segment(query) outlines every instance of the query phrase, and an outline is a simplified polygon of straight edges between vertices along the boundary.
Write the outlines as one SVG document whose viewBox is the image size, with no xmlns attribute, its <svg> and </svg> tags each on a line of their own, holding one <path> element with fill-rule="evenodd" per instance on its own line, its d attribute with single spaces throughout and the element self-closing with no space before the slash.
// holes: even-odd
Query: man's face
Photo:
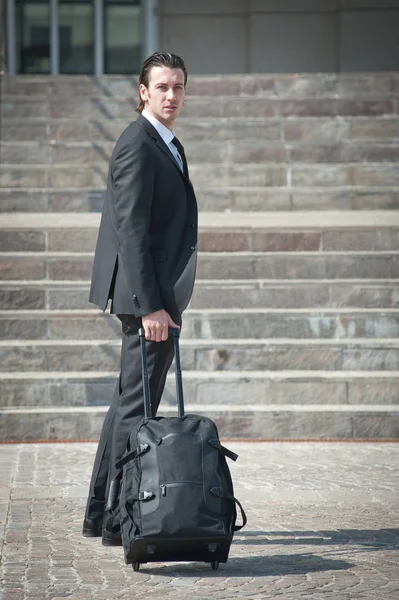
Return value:
<svg viewBox="0 0 399 600">
<path fill-rule="evenodd" d="M 141 97 L 145 104 L 145 109 L 168 128 L 172 131 L 174 123 L 181 110 L 185 99 L 184 74 L 181 69 L 174 69 L 164 66 L 153 66 L 149 74 L 149 83 L 148 88 L 141 84 L 139 88 Z"/>
</svg>

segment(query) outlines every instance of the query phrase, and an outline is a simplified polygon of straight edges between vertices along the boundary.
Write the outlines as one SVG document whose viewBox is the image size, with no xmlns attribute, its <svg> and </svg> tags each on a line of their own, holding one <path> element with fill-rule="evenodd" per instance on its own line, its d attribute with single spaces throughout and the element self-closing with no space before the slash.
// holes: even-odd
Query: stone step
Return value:
<svg viewBox="0 0 399 600">
<path fill-rule="evenodd" d="M 212 404 L 198 406 L 198 412 L 214 421 L 223 439 L 237 439 L 285 440 L 296 439 L 387 440 L 397 439 L 399 435 L 399 405 L 389 407 L 377 405 L 344 406 L 304 405 L 255 407 L 222 407 Z M 0 409 L 1 431 L 0 429 L 0 442 L 16 442 L 78 440 L 98 440 L 106 412 L 105 407 L 57 408 L 50 407 L 37 409 Z M 176 410 L 164 410 L 164 416 L 175 416 Z M 187 404 L 187 414 L 195 414 L 193 406 Z"/>
<path fill-rule="evenodd" d="M 351 279 L 395 279 L 399 277 L 399 251 L 375 252 L 340 252 L 335 252 L 223 252 L 200 252 L 198 256 L 197 277 L 201 279 L 215 279 L 221 276 L 225 279 Z M 0 252 L 0 279 L 12 280 L 29 279 L 40 279 L 85 281 L 91 278 L 93 253 L 85 252 L 70 253 L 66 252 Z"/>
<path fill-rule="evenodd" d="M 399 301 L 399 280 L 321 280 L 203 280 L 197 279 L 195 285 L 190 307 L 195 309 L 254 308 L 397 308 Z M 39 281 L 0 281 L 0 310 L 73 310 L 86 309 L 91 306 L 88 302 L 90 281 L 78 283 L 74 282 L 38 280 Z"/>
<path fill-rule="evenodd" d="M 389 407 L 377 405 L 345 406 L 304 405 L 256 407 L 222 407 L 212 404 L 200 406 L 198 412 L 214 421 L 223 439 L 284 440 L 297 439 L 386 440 L 398 439 L 399 434 L 399 405 Z M 105 407 L 63 408 L 59 409 L 51 407 L 36 409 L 0 409 L 0 421 L 2 425 L 0 436 L 0 442 L 79 441 L 98 440 L 106 412 Z M 164 411 L 164 416 L 174 416 L 177 412 L 173 409 Z M 193 414 L 194 407 L 187 404 L 187 414 Z"/>
<path fill-rule="evenodd" d="M 209 97 L 224 95 L 262 97 L 276 97 L 304 98 L 345 97 L 357 99 L 368 96 L 374 97 L 396 95 L 399 90 L 399 78 L 397 72 L 375 72 L 371 73 L 311 73 L 285 74 L 264 74 L 191 75 L 188 81 L 187 94 Z M 35 75 L 11 76 L 5 75 L 2 82 L 4 99 L 25 97 L 30 100 L 58 99 L 65 102 L 69 96 L 103 98 L 116 101 L 128 101 L 133 107 L 138 90 L 137 76 L 105 75 L 100 77 L 72 75 L 52 76 Z"/>
<path fill-rule="evenodd" d="M 208 140 L 241 143 L 245 141 L 284 142 L 288 144 L 303 143 L 333 146 L 344 143 L 397 143 L 399 136 L 399 115 L 387 116 L 344 116 L 335 117 L 294 116 L 276 118 L 256 114 L 255 116 L 213 117 L 203 113 L 201 117 L 180 117 L 176 125 L 176 133 L 185 145 L 191 142 L 197 143 Z M 19 103 L 11 108 L 15 115 L 11 120 L 3 111 L 2 139 L 3 143 L 27 142 L 53 144 L 61 142 L 106 143 L 114 144 L 122 132 L 137 117 L 130 109 L 125 118 L 110 118 L 101 114 L 91 119 L 65 112 L 67 118 L 51 118 L 43 113 L 43 104 L 39 102 L 35 104 Z M 72 109 L 68 103 L 66 111 Z"/>
<path fill-rule="evenodd" d="M 399 403 L 399 371 L 287 371 L 251 371 L 250 375 L 241 371 L 183 371 L 183 381 L 185 403 L 194 407 L 193 412 L 201 411 L 204 405 L 215 403 L 222 407 L 238 407 L 249 408 L 301 404 L 305 406 L 322 404 L 327 408 L 331 406 L 365 406 L 380 405 L 388 408 Z M 43 371 L 0 372 L 1 406 L 15 409 L 48 407 L 67 408 L 94 406 L 106 406 L 110 404 L 119 372 L 106 370 L 97 372 Z M 169 372 L 162 400 L 162 411 L 175 408 L 176 403 L 174 374 Z"/>
<path fill-rule="evenodd" d="M 262 252 L 369 251 L 397 251 L 399 247 L 399 217 L 397 211 L 363 211 L 350 216 L 330 212 L 321 215 L 313 212 L 301 213 L 286 212 L 260 213 L 199 213 L 199 247 L 202 252 Z M 78 213 L 60 216 L 54 213 L 32 215 L 20 214 L 0 214 L 0 252 L 94 252 L 101 215 L 92 214 L 82 215 Z"/>
<path fill-rule="evenodd" d="M 196 188 L 196 195 L 200 211 L 280 211 L 294 211 L 296 215 L 299 211 L 344 211 L 397 210 L 399 206 L 399 186 L 350 186 L 306 187 L 300 186 L 258 187 L 254 186 L 240 187 L 226 186 L 222 188 L 210 188 L 205 185 Z M 105 184 L 95 187 L 65 187 L 61 189 L 53 187 L 0 187 L 0 213 L 18 212 L 43 213 L 50 211 L 58 214 L 68 212 L 92 213 L 101 212 L 104 200 Z"/>
<path fill-rule="evenodd" d="M 244 115 L 248 118 L 268 118 L 277 119 L 305 117 L 323 118 L 372 117 L 384 117 L 393 118 L 398 115 L 395 93 L 370 94 L 365 94 L 355 99 L 346 97 L 337 97 L 332 94 L 328 97 L 287 97 L 269 96 L 261 99 L 255 95 L 249 96 L 219 94 L 215 96 L 205 95 L 187 95 L 186 101 L 181 113 L 180 119 L 219 118 L 240 118 Z M 74 119 L 78 121 L 90 120 L 102 122 L 112 120 L 135 120 L 137 116 L 135 109 L 138 92 L 134 93 L 129 100 L 86 95 L 74 95 L 72 86 L 64 98 L 54 97 L 47 99 L 27 100 L 23 97 L 13 98 L 7 95 L 2 98 L 2 115 L 6 125 L 15 123 L 17 119 L 26 119 L 30 117 L 40 122 L 50 119 Z"/>
<path fill-rule="evenodd" d="M 296 339 L 399 338 L 399 309 L 286 309 L 259 308 L 231 309 L 221 309 L 190 309 L 185 312 L 183 322 L 182 337 L 186 339 L 205 339 L 248 338 L 253 339 L 276 338 Z M 0 339 L 6 340 L 13 339 L 29 340 L 49 339 L 92 340 L 119 339 L 121 330 L 120 323 L 115 316 L 101 313 L 97 309 L 56 311 L 44 310 L 0 311 Z"/>
<path fill-rule="evenodd" d="M 252 163 L 228 165 L 208 163 L 190 165 L 190 177 L 195 187 L 223 189 L 227 187 L 287 187 L 291 188 L 304 187 L 356 186 L 369 187 L 380 186 L 399 187 L 399 173 L 396 162 L 373 162 L 369 163 L 313 164 L 298 162 L 292 164 L 269 162 L 262 164 Z M 10 165 L 0 173 L 0 186 L 8 188 L 53 188 L 61 190 L 70 187 L 72 169 L 74 186 L 80 188 L 104 189 L 107 183 L 108 165 L 105 160 L 91 163 L 90 165 L 63 164 L 51 165 Z"/>
<path fill-rule="evenodd" d="M 241 373 L 218 372 L 214 373 L 185 372 L 184 381 L 186 413 L 201 413 L 215 420 L 223 438 L 239 437 L 264 439 L 321 438 L 364 439 L 379 439 L 397 438 L 399 434 L 398 372 L 364 373 L 253 372 L 250 379 Z M 71 439 L 97 439 L 115 386 L 115 373 L 40 373 L 0 374 L 3 407 L 0 411 L 0 441 L 27 441 Z M 170 415 L 176 414 L 173 378 L 169 375 L 159 414 Z M 219 403 L 212 401 L 216 397 Z"/>
<path fill-rule="evenodd" d="M 399 138 L 388 143 L 371 141 L 353 142 L 340 141 L 334 144 L 320 143 L 309 143 L 286 141 L 267 141 L 259 134 L 259 139 L 225 140 L 187 140 L 184 144 L 190 170 L 198 164 L 235 165 L 257 163 L 285 163 L 294 165 L 298 163 L 326 163 L 330 164 L 351 163 L 386 162 L 391 163 L 399 159 Z M 102 141 L 94 142 L 89 141 L 75 142 L 16 142 L 4 141 L 0 145 L 3 163 L 17 169 L 22 165 L 50 165 L 55 168 L 65 165 L 91 166 L 101 162 L 108 165 L 115 143 Z"/>
<path fill-rule="evenodd" d="M 295 370 L 324 371 L 399 371 L 399 339 L 383 339 L 317 340 L 307 339 L 299 340 L 251 339 L 195 340 L 182 340 L 181 349 L 182 369 L 194 371 L 245 371 L 250 377 L 250 372 L 264 369 L 268 371 Z M 0 372 L 41 371 L 102 371 L 107 370 L 118 371 L 120 364 L 120 341 L 98 340 L 11 340 L 0 342 Z"/>
</svg>

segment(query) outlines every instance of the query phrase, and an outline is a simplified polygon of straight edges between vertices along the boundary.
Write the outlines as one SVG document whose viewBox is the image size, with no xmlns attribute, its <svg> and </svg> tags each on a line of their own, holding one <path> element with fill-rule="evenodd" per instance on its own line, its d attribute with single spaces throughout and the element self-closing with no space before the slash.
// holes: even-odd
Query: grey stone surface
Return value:
<svg viewBox="0 0 399 600">
<path fill-rule="evenodd" d="M 48 183 L 48 174 L 45 166 L 41 165 L 30 165 L 23 168 L 21 166 L 9 165 L 7 169 L 3 169 L 0 173 L 0 186 L 2 187 L 21 188 L 19 187 L 38 188 L 47 187 Z"/>
<path fill-rule="evenodd" d="M 216 404 L 223 406 L 246 406 L 319 405 L 342 405 L 367 406 L 372 405 L 380 407 L 399 404 L 399 385 L 398 372 L 371 373 L 367 372 L 344 372 L 324 371 L 311 373 L 294 371 L 272 372 L 264 370 L 252 373 L 219 371 L 215 372 L 185 371 L 184 378 L 184 391 L 186 402 L 195 407 Z M 10 408 L 47 407 L 63 408 L 74 407 L 97 407 L 109 405 L 116 385 L 118 371 L 61 373 L 24 372 L 18 377 L 13 373 L 1 373 L 1 406 Z M 168 376 L 161 409 L 175 407 L 176 402 L 173 366 Z"/>
<path fill-rule="evenodd" d="M 67 596 L 77 600 L 111 600 L 133 598 L 179 598 L 186 600 L 194 596 L 200 600 L 246 598 L 250 600 L 282 598 L 292 600 L 304 597 L 308 600 L 385 600 L 396 597 L 399 590 L 398 567 L 398 521 L 396 509 L 398 446 L 393 444 L 289 443 L 248 444 L 235 442 L 228 445 L 240 455 L 238 462 L 231 465 L 236 494 L 248 513 L 248 525 L 235 536 L 228 562 L 215 572 L 205 563 L 148 563 L 137 573 L 124 564 L 122 548 L 103 548 L 99 539 L 81 538 L 81 527 L 89 478 L 95 450 L 95 444 L 59 444 L 3 446 L 1 464 L 2 498 L 0 508 L 2 517 L 2 599 L 7 600 L 59 599 Z"/>
<path fill-rule="evenodd" d="M 4 231 L 0 231 L 0 252 L 41 252 L 46 250 L 46 233 L 43 231 L 16 230 L 10 231 Z"/>
<path fill-rule="evenodd" d="M 360 311 L 352 310 L 341 310 L 305 309 L 292 310 L 286 309 L 267 309 L 241 310 L 237 309 L 203 310 L 191 310 L 185 312 L 182 335 L 185 339 L 264 338 L 304 338 L 313 339 L 336 338 L 397 338 L 399 334 L 398 310 L 370 309 Z M 44 337 L 51 339 L 113 339 L 120 336 L 120 323 L 115 316 L 90 311 L 84 314 L 63 312 L 54 314 L 42 312 L 27 314 L 6 311 L 0 314 L 0 339 L 40 339 Z M 40 331 L 46 334 L 37 335 Z"/>
<path fill-rule="evenodd" d="M 48 164 L 49 160 L 49 149 L 47 143 L 39 143 L 35 142 L 31 143 L 5 142 L 1 142 L 0 149 L 3 164 L 17 165 L 34 164 Z"/>
<path fill-rule="evenodd" d="M 15 289 L 11 288 L 0 288 L 0 310 L 30 310 L 45 309 L 45 291 L 40 289 L 24 288 L 26 289 L 20 287 Z"/>
<path fill-rule="evenodd" d="M 248 251 L 261 252 L 330 251 L 342 252 L 347 251 L 397 251 L 399 247 L 399 230 L 393 226 L 381 228 L 377 226 L 364 229 L 356 228 L 356 236 L 353 230 L 334 228 L 315 229 L 310 227 L 306 229 L 302 226 L 281 228 L 277 231 L 270 231 L 267 227 L 238 227 L 233 225 L 222 230 L 202 226 L 199 232 L 199 250 L 205 252 L 227 252 Z M 78 225 L 64 229 L 60 227 L 30 231 L 25 228 L 16 228 L 10 231 L 2 231 L 0 237 L 0 251 L 42 251 L 47 250 L 51 252 L 94 252 L 98 231 L 97 227 L 86 227 Z"/>
<path fill-rule="evenodd" d="M 399 371 L 399 340 L 364 341 L 350 340 L 335 342 L 328 340 L 322 342 L 283 340 L 279 343 L 271 340 L 257 340 L 246 340 L 216 340 L 206 343 L 181 341 L 181 361 L 183 370 L 200 371 L 237 371 L 248 372 L 249 378 L 251 371 L 292 371 L 296 370 L 313 371 Z M 120 345 L 118 341 L 98 343 L 88 341 L 79 344 L 76 339 L 75 343 L 64 343 L 53 341 L 22 342 L 18 344 L 14 341 L 0 343 L 0 372 L 27 372 L 48 371 L 65 372 L 118 371 L 120 363 Z"/>
<path fill-rule="evenodd" d="M 46 267 L 45 260 L 27 255 L 23 255 L 13 254 L 11 252 L 7 258 L 3 257 L 0 263 L 0 279 L 7 280 L 27 280 L 44 279 L 46 275 Z"/>
<path fill-rule="evenodd" d="M 344 254 L 335 253 L 326 254 L 318 252 L 298 253 L 287 253 L 268 252 L 254 254 L 250 252 L 236 253 L 200 252 L 198 258 L 197 278 L 202 279 L 350 279 L 393 279 L 399 277 L 399 255 L 397 250 L 377 253 L 364 253 L 348 252 Z M 51 280 L 60 280 L 87 281 L 91 278 L 93 254 L 78 255 L 72 252 L 68 255 L 63 256 L 41 253 L 36 256 L 10 253 L 2 260 L 0 271 L 0 279 L 42 279 L 47 277 Z"/>
<path fill-rule="evenodd" d="M 366 284 L 336 283 L 332 282 L 320 283 L 311 281 L 279 284 L 275 282 L 264 282 L 259 285 L 253 282 L 223 282 L 213 285 L 197 280 L 190 306 L 194 308 L 302 308 L 334 307 L 383 308 L 397 308 L 399 300 L 399 293 L 396 283 Z M 47 294 L 49 309 L 71 309 L 88 308 L 88 286 L 76 290 L 59 289 L 49 290 Z M 0 306 L 3 297 L 0 290 Z M 12 304 L 6 306 L 12 309 Z"/>
<path fill-rule="evenodd" d="M 327 405 L 269 405 L 265 407 L 220 405 L 200 406 L 200 412 L 215 421 L 222 437 L 233 439 L 321 439 L 399 439 L 399 410 L 397 405 L 371 406 Z M 1 418 L 0 441 L 70 441 L 98 439 L 104 418 L 106 407 L 55 408 L 51 406 L 43 408 L 2 409 L 0 413 Z M 176 409 L 164 410 L 162 414 L 176 414 Z M 187 403 L 187 413 L 192 413 L 195 407 Z"/>
</svg>

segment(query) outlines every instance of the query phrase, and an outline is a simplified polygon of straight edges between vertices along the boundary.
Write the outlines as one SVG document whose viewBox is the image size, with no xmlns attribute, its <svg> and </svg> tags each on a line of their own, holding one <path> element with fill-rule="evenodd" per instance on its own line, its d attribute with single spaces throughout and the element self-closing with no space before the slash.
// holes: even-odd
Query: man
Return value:
<svg viewBox="0 0 399 600">
<path fill-rule="evenodd" d="M 167 373 L 173 359 L 173 340 L 168 335 L 168 327 L 180 328 L 181 316 L 190 299 L 195 279 L 197 234 L 197 207 L 195 195 L 190 181 L 183 147 L 174 135 L 173 128 L 184 102 L 187 73 L 183 60 L 174 54 L 155 53 L 144 62 L 139 77 L 140 100 L 136 110 L 141 114 L 119 137 L 111 158 L 106 195 L 95 254 L 90 299 L 104 311 L 111 299 L 111 310 L 122 322 L 121 371 L 112 402 L 105 419 L 94 464 L 82 535 L 89 537 L 102 536 L 104 545 L 118 545 L 121 539 L 102 528 L 109 483 L 115 474 L 115 464 L 124 452 L 132 421 L 144 413 L 141 373 L 141 362 L 138 329 L 143 326 L 147 340 L 148 368 L 152 410 L 155 417 L 164 387 Z"/>
</svg>

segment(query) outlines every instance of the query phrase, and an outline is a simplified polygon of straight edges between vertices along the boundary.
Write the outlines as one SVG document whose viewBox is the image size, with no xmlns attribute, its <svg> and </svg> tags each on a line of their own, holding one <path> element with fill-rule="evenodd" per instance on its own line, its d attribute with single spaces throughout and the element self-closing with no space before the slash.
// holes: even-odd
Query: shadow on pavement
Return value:
<svg viewBox="0 0 399 600">
<path fill-rule="evenodd" d="M 213 571 L 208 563 L 175 563 L 159 566 L 155 563 L 148 563 L 141 566 L 140 572 L 156 575 L 187 577 L 192 577 L 197 574 L 206 575 L 210 577 L 244 577 L 248 578 L 272 576 L 277 577 L 291 574 L 296 575 L 305 574 L 313 572 L 347 570 L 355 565 L 342 559 L 335 560 L 310 554 L 303 554 L 235 557 L 230 557 L 227 564 L 221 564 L 219 570 Z"/>
<path fill-rule="evenodd" d="M 352 529 L 339 529 L 341 530 L 322 531 L 244 531 L 235 538 L 233 543 L 243 545 L 268 545 L 272 544 L 285 545 L 352 545 L 360 545 L 369 547 L 373 549 L 393 549 L 399 546 L 399 529 L 366 530 Z"/>
</svg>

